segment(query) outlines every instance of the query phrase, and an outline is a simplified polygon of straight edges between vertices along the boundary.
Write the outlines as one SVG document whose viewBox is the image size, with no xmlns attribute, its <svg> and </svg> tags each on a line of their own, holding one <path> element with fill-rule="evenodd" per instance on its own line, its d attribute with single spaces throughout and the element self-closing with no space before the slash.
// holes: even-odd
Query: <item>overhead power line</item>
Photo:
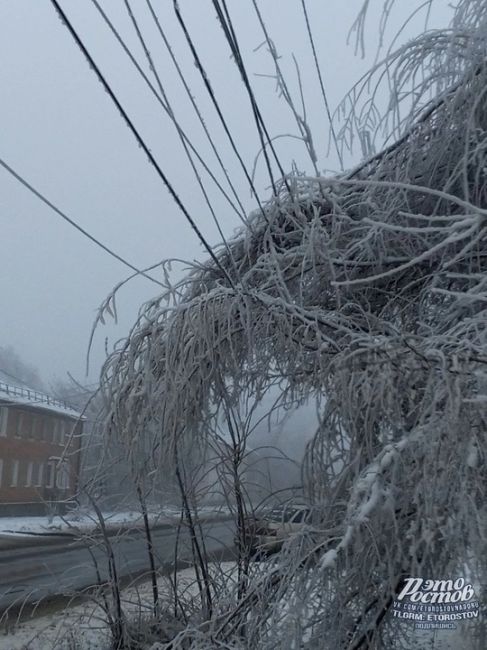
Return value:
<svg viewBox="0 0 487 650">
<path fill-rule="evenodd" d="M 133 265 L 100 241 L 83 228 L 55 205 L 40 192 L 1 158 L 0 159 L 0 165 L 16 179 L 20 183 L 69 224 L 102 249 L 111 256 L 132 270 L 160 286 L 164 285 Z"/>
<path fill-rule="evenodd" d="M 273 143 L 264 121 L 249 79 L 245 66 L 231 18 L 225 0 L 216 0 L 212 0 L 219 21 L 232 53 L 233 59 L 241 75 L 243 84 L 248 94 L 263 153 L 274 193 L 277 191 L 270 161 L 266 148 L 267 143 L 272 153 L 288 192 L 291 193 L 291 189 L 284 170 L 275 150 Z"/>
<path fill-rule="evenodd" d="M 130 4 L 129 0 L 124 0 L 127 11 L 133 26 L 143 50 L 150 68 L 156 80 L 162 98 L 169 112 L 173 117 L 180 140 L 188 160 L 190 164 L 203 196 L 208 207 L 221 238 L 227 248 L 230 258 L 232 254 L 226 241 L 216 214 L 200 175 L 197 169 L 178 123 L 175 118 L 174 111 L 164 88 L 154 60 L 150 52 L 137 20 Z"/>
<path fill-rule="evenodd" d="M 245 214 L 245 210 L 238 194 L 232 182 L 207 126 L 187 81 L 175 55 L 158 17 L 151 3 L 151 0 L 146 0 L 150 13 L 156 25 L 158 31 L 163 41 L 177 72 L 181 82 L 197 116 L 199 122 L 213 151 L 221 169 L 243 214 Z"/>
<path fill-rule="evenodd" d="M 59 4 L 57 0 L 51 0 L 51 4 L 54 6 L 60 17 L 92 68 L 129 128 L 172 197 L 178 207 L 181 211 L 202 244 L 215 264 L 229 283 L 231 287 L 235 287 L 234 282 L 215 254 L 212 248 L 201 232 L 169 180 L 161 168 L 144 140 L 133 123 L 97 64 L 89 52 L 67 16 Z"/>
<path fill-rule="evenodd" d="M 110 19 L 97 0 L 91 0 L 93 4 L 125 53 L 160 105 L 165 112 L 172 121 L 178 132 L 216 186 L 225 198 L 242 222 L 247 225 L 245 214 L 245 210 L 239 198 L 213 142 L 211 136 L 207 131 L 207 137 L 219 161 L 226 178 L 232 190 L 240 209 L 238 209 L 212 171 L 193 144 L 178 122 L 174 114 L 160 95 L 143 70 Z M 173 59 L 174 65 L 177 66 L 178 73 L 183 83 L 187 83 L 186 82 L 168 42 L 164 41 Z M 186 91 L 194 105 L 204 129 L 206 126 L 198 110 L 192 94 L 187 84 L 185 85 Z M 157 29 L 161 29 L 159 23 Z"/>
<path fill-rule="evenodd" d="M 337 155 L 340 163 L 340 167 L 343 172 L 344 169 L 343 159 L 338 142 L 337 136 L 336 134 L 324 84 L 321 68 L 319 64 L 314 40 L 309 19 L 309 17 L 306 5 L 306 0 L 301 0 L 301 4 L 305 20 L 308 37 L 311 47 L 316 70 L 319 82 L 321 92 L 330 126 L 332 137 Z"/>
<path fill-rule="evenodd" d="M 173 6 L 176 17 L 184 35 L 194 60 L 194 62 L 203 82 L 207 92 L 212 102 L 233 151 L 240 165 L 265 221 L 269 221 L 250 174 L 244 162 L 232 135 L 211 85 L 209 78 L 190 35 L 179 6 L 177 0 L 173 0 Z"/>
</svg>

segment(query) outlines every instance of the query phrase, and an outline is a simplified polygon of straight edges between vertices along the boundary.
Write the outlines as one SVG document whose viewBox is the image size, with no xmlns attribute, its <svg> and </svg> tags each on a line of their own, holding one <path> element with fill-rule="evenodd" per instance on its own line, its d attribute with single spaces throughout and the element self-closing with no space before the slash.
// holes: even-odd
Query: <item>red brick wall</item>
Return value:
<svg viewBox="0 0 487 650">
<path fill-rule="evenodd" d="M 75 419 L 26 407 L 8 406 L 8 415 L 6 435 L 0 437 L 0 460 L 2 467 L 0 485 L 0 503 L 13 503 L 40 502 L 54 498 L 64 499 L 74 494 L 77 486 L 81 432 L 82 424 Z M 63 487 L 49 488 L 47 484 L 49 463 L 55 464 L 54 458 L 65 458 L 69 484 L 68 488 Z M 12 486 L 14 461 L 18 461 L 18 473 L 16 486 Z M 27 485 L 29 463 L 32 463 L 31 485 Z M 39 482 L 39 466 L 42 462 L 43 471 Z M 76 434 L 70 439 L 70 434 L 74 428 Z M 65 435 L 61 436 L 61 424 Z M 4 406 L 0 401 L 0 408 Z M 40 482 L 41 486 L 35 485 Z"/>
</svg>

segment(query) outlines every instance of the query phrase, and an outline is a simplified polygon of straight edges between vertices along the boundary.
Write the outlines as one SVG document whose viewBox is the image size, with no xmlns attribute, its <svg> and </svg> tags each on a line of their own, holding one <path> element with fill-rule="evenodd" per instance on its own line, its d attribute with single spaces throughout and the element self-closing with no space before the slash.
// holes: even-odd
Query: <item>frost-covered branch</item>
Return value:
<svg viewBox="0 0 487 650">
<path fill-rule="evenodd" d="M 324 405 L 321 422 L 308 449 L 303 470 L 315 514 L 314 522 L 288 543 L 276 560 L 262 568 L 259 580 L 252 580 L 252 567 L 245 571 L 246 588 L 213 603 L 210 619 L 189 625 L 170 647 L 315 648 L 367 647 L 400 647 L 397 621 L 393 638 L 385 611 L 403 575 L 451 575 L 461 570 L 468 557 L 476 558 L 477 579 L 485 569 L 485 474 L 487 370 L 486 309 L 487 121 L 487 1 L 461 0 L 448 29 L 426 33 L 387 56 L 350 94 L 341 108 L 346 114 L 342 135 L 345 146 L 381 112 L 377 126 L 397 141 L 349 173 L 335 178 L 289 174 L 265 207 L 249 217 L 249 226 L 215 252 L 216 257 L 195 268 L 174 288 L 166 275 L 166 291 L 143 308 L 134 330 L 106 362 L 101 383 L 107 406 L 106 432 L 135 447 L 150 421 L 157 424 L 158 458 L 171 457 L 176 448 L 205 447 L 221 421 L 248 395 L 258 404 L 271 386 L 279 385 L 284 408 L 317 397 Z M 389 83 L 391 100 L 383 112 L 374 98 L 376 81 Z"/>
</svg>

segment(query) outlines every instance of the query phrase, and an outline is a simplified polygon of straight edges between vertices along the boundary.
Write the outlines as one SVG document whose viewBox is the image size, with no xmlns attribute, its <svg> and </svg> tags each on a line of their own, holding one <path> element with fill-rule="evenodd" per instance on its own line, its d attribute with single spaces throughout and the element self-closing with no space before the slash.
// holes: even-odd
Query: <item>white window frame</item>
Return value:
<svg viewBox="0 0 487 650">
<path fill-rule="evenodd" d="M 33 461 L 29 461 L 27 465 L 27 466 L 26 478 L 25 487 L 31 487 L 33 484 L 33 480 L 32 482 L 33 477 L 34 463 Z"/>
<path fill-rule="evenodd" d="M 18 487 L 19 467 L 19 460 L 13 460 L 12 463 L 12 467 L 11 480 L 10 487 Z"/>
<path fill-rule="evenodd" d="M 38 465 L 37 470 L 37 474 L 36 487 L 43 487 L 44 483 L 44 469 L 45 465 L 44 462 L 39 462 Z"/>
<path fill-rule="evenodd" d="M 8 407 L 4 406 L 0 406 L 0 436 L 4 437 L 7 435 L 7 431 L 8 415 L 9 411 Z"/>
<path fill-rule="evenodd" d="M 47 464 L 46 487 L 51 489 L 54 488 L 55 483 L 56 467 L 56 461 L 52 460 L 49 460 Z"/>
<path fill-rule="evenodd" d="M 56 484 L 57 488 L 64 490 L 68 489 L 70 482 L 69 478 L 70 472 L 70 467 L 68 462 L 63 461 L 58 467 Z"/>
</svg>

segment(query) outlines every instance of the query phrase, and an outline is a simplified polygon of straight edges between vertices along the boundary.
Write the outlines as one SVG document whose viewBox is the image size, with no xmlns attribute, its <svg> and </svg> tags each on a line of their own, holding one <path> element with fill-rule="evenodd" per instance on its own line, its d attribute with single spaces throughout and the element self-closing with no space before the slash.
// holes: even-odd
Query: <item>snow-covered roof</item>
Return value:
<svg viewBox="0 0 487 650">
<path fill-rule="evenodd" d="M 64 402 L 56 399 L 42 392 L 32 388 L 8 374 L 0 370 L 0 404 L 5 403 L 28 406 L 29 407 L 52 412 L 76 419 L 80 418 L 80 413 Z"/>
</svg>

